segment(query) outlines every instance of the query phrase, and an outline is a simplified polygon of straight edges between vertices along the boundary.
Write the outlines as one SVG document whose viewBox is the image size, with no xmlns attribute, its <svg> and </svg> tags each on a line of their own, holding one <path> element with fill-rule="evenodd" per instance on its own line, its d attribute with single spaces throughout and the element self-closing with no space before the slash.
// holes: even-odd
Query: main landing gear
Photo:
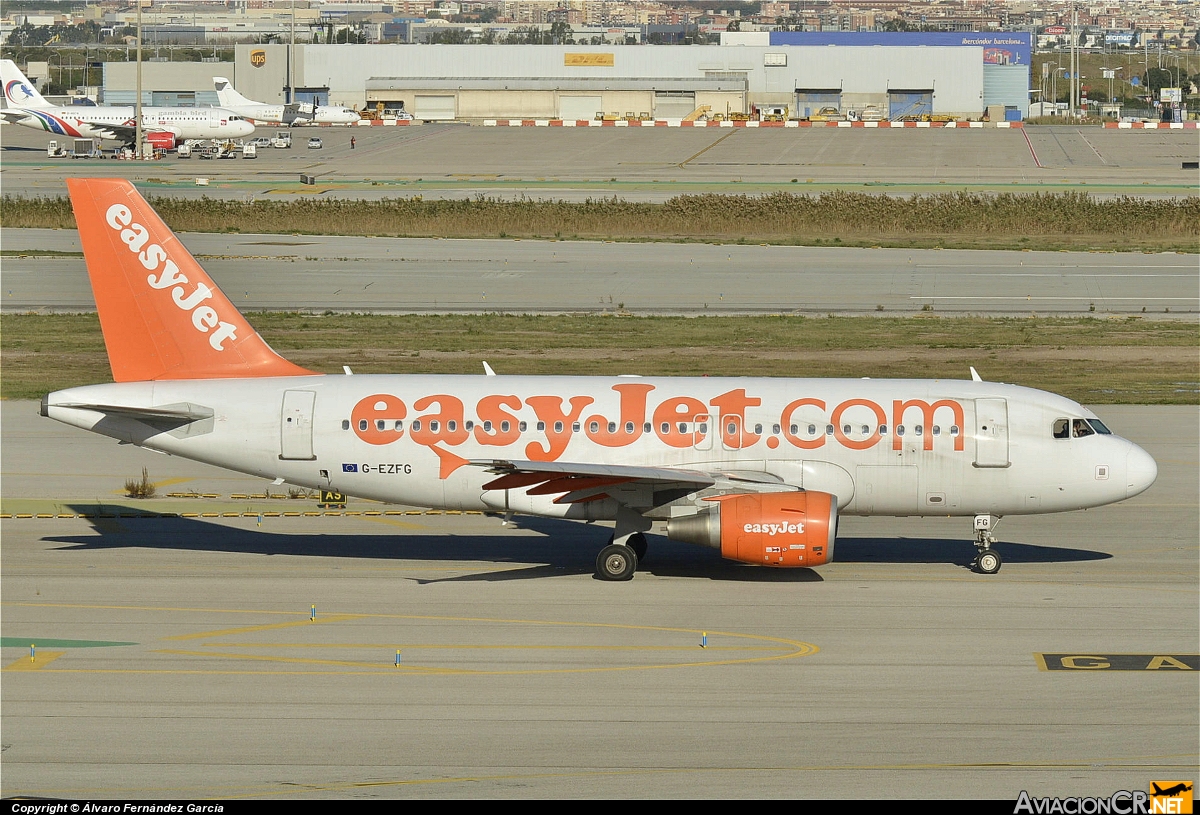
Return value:
<svg viewBox="0 0 1200 815">
<path fill-rule="evenodd" d="M 645 535 L 639 532 L 629 535 L 624 544 L 610 543 L 601 550 L 596 560 L 596 575 L 599 579 L 611 581 L 624 581 L 631 580 L 639 562 L 645 558 L 648 547 Z"/>
<path fill-rule="evenodd" d="M 1000 570 L 1002 563 L 1000 555 L 992 547 L 995 542 L 992 532 L 998 524 L 1000 517 L 988 514 L 974 516 L 975 544 L 978 552 L 972 563 L 973 570 L 983 574 L 995 574 Z"/>
<path fill-rule="evenodd" d="M 632 579 L 637 565 L 637 558 L 633 549 L 627 546 L 618 544 L 610 544 L 602 549 L 597 557 L 596 570 L 596 575 L 600 580 L 615 581 L 626 581 Z"/>
<path fill-rule="evenodd" d="M 609 544 L 602 549 L 597 557 L 595 574 L 598 579 L 609 581 L 626 581 L 632 579 L 639 561 L 646 557 L 648 543 L 644 533 L 651 528 L 652 522 L 637 512 L 621 506 L 618 510 L 613 537 L 609 540 Z"/>
</svg>

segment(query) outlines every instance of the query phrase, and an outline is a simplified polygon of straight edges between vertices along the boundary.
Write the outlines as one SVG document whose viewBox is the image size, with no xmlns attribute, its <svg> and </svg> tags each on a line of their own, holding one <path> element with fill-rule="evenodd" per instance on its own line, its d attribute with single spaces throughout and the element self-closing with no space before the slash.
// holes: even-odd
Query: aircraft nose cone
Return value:
<svg viewBox="0 0 1200 815">
<path fill-rule="evenodd" d="M 1127 455 L 1127 497 L 1132 497 L 1143 492 L 1151 486 L 1156 479 L 1158 470 L 1155 460 L 1145 451 L 1136 445 L 1132 445 Z"/>
</svg>

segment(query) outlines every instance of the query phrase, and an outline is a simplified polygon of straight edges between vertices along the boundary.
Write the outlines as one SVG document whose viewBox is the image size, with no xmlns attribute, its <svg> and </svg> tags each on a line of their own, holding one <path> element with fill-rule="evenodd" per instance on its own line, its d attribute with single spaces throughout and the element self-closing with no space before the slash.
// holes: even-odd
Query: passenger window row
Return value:
<svg viewBox="0 0 1200 815">
<path fill-rule="evenodd" d="M 842 433 L 847 436 L 856 435 L 869 436 L 872 432 L 872 425 L 861 425 L 843 424 Z M 905 436 L 908 430 L 905 425 L 896 425 L 895 430 L 896 436 Z M 816 436 L 818 432 L 817 426 L 813 423 L 806 426 L 807 435 Z M 912 432 L 918 436 L 923 436 L 925 427 L 919 424 L 912 427 Z M 933 425 L 928 429 L 933 436 L 940 436 L 942 432 L 940 425 Z M 952 425 L 949 429 L 949 436 L 958 437 L 961 431 L 958 425 Z M 886 436 L 889 432 L 889 425 L 879 425 L 877 431 L 880 436 Z M 835 434 L 836 430 L 835 425 L 827 424 L 824 430 L 825 434 L 831 436 Z M 789 430 L 791 435 L 799 435 L 800 427 L 796 424 L 791 424 Z"/>
<path fill-rule="evenodd" d="M 695 432 L 702 436 L 708 434 L 708 422 L 680 422 L 675 425 L 663 421 L 658 429 L 661 434 L 668 435 L 676 431 L 684 435 Z M 1106 434 L 1111 432 L 1097 420 L 1091 420 L 1091 425 L 1098 427 L 1094 432 L 1085 420 L 1076 419 L 1076 437 L 1098 432 Z M 374 428 L 379 431 L 402 431 L 405 421 L 376 419 Z M 842 428 L 843 435 L 870 436 L 873 426 L 844 424 Z M 1054 425 L 1054 438 L 1068 438 L 1063 433 L 1071 433 L 1071 426 L 1068 419 L 1058 419 Z M 508 433 L 513 428 L 507 419 L 499 422 L 499 432 Z M 493 421 L 483 421 L 480 426 L 485 433 L 495 432 Z M 730 422 L 726 427 L 727 436 L 738 435 L 738 425 Z M 438 432 L 441 428 L 440 420 L 429 420 L 428 427 L 431 432 Z M 454 419 L 446 422 L 447 432 L 458 432 L 458 423 Z M 635 423 L 625 422 L 623 431 L 630 436 L 635 432 Z M 807 424 L 806 431 L 808 436 L 816 436 L 818 432 L 816 424 Z M 367 431 L 370 425 L 367 419 L 359 419 L 358 431 Z M 599 433 L 600 422 L 591 421 L 588 426 L 590 433 Z M 422 427 L 421 419 L 413 419 L 410 426 L 412 430 L 419 432 Z M 800 425 L 794 423 L 789 426 L 789 434 L 795 436 L 800 434 Z M 471 432 L 477 427 L 474 421 L 468 420 L 463 423 L 464 430 Z M 940 436 L 943 429 L 938 425 L 933 425 L 928 429 L 933 436 Z M 617 433 L 617 423 L 608 421 L 606 429 L 609 434 Z M 957 424 L 949 427 L 949 436 L 957 437 L 961 432 Z M 923 436 L 924 426 L 919 424 L 912 427 L 912 432 L 917 436 Z M 896 425 L 895 430 L 896 436 L 904 436 L 907 431 L 905 425 Z M 528 432 L 527 421 L 518 421 L 517 432 Z M 763 424 L 753 424 L 753 435 L 763 435 Z M 888 425 L 879 425 L 877 431 L 880 436 L 889 435 Z M 833 436 L 837 428 L 829 423 L 824 429 L 826 435 Z M 554 433 L 563 433 L 564 422 L 554 422 Z M 771 435 L 776 436 L 781 433 L 781 424 L 772 424 Z M 343 431 L 351 430 L 351 420 L 342 420 L 341 425 Z M 652 433 L 652 424 L 647 422 L 642 425 L 642 433 Z M 546 423 L 538 420 L 536 427 L 537 432 L 545 432 Z M 581 432 L 581 422 L 572 422 L 572 432 Z"/>
</svg>

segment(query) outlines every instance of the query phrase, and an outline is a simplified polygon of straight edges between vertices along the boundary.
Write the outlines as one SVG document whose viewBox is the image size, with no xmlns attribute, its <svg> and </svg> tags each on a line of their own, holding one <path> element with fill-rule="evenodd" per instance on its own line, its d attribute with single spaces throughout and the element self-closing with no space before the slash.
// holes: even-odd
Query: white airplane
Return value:
<svg viewBox="0 0 1200 815">
<path fill-rule="evenodd" d="M 995 573 L 1002 563 L 991 534 L 1000 516 L 1070 511 L 1118 502 L 1148 489 L 1158 475 L 1155 460 L 1137 445 L 1112 433 L 1090 410 L 1053 393 L 978 380 L 938 380 L 524 376 L 319 375 L 278 356 L 259 336 L 129 182 L 117 179 L 67 180 L 115 382 L 58 391 L 43 397 L 41 415 L 132 444 L 268 479 L 406 505 L 616 522 L 613 537 L 597 556 L 596 576 L 613 581 L 632 577 L 654 521 L 665 521 L 667 536 L 716 548 L 728 559 L 767 566 L 814 567 L 834 560 L 838 514 L 973 517 L 978 572 Z"/>
<path fill-rule="evenodd" d="M 214 86 L 217 92 L 219 102 L 222 107 L 258 122 L 286 124 L 314 122 L 319 123 L 354 123 L 361 120 L 360 114 L 349 108 L 338 106 L 315 106 L 311 104 L 296 103 L 275 105 L 256 102 L 247 98 L 235 90 L 231 82 L 223 77 L 213 77 Z"/>
<path fill-rule="evenodd" d="M 0 60 L 0 75 L 8 107 L 0 111 L 0 117 L 11 123 L 64 136 L 116 140 L 132 145 L 136 137 L 136 108 L 132 106 L 52 106 L 37 91 L 12 60 Z M 244 137 L 254 132 L 254 124 L 240 116 L 221 108 L 142 107 L 142 123 L 144 138 L 161 149 L 173 149 L 177 143 L 186 139 L 230 139 Z"/>
</svg>

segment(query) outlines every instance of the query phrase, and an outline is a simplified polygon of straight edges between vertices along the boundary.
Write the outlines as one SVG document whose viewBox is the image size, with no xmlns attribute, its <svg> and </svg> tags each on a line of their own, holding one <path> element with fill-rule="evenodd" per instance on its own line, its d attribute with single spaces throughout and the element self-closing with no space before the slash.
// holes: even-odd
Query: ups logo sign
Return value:
<svg viewBox="0 0 1200 815">
<path fill-rule="evenodd" d="M 250 52 L 250 62 L 253 67 L 260 68 L 265 65 L 266 59 L 266 51 L 261 49 L 257 49 Z"/>
</svg>

